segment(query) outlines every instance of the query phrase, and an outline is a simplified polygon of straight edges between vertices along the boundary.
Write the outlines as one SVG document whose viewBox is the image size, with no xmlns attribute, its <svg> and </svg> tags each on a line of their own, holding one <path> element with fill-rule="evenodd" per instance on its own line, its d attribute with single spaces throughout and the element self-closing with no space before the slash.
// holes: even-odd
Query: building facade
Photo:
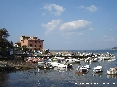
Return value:
<svg viewBox="0 0 117 87">
<path fill-rule="evenodd" d="M 32 36 L 34 37 L 26 36 L 22 36 L 20 37 L 20 41 L 19 41 L 22 48 L 22 46 L 26 46 L 26 47 L 31 50 L 36 50 L 34 49 L 42 51 L 43 47 L 43 42 L 44 40 L 37 39 L 39 38 L 35 36 L 36 37 Z"/>
</svg>

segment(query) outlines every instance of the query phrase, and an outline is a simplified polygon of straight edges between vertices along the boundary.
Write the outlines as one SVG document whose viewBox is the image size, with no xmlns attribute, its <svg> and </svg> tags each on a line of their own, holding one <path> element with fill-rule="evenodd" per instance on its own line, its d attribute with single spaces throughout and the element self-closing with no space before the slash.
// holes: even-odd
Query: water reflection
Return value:
<svg viewBox="0 0 117 87">
<path fill-rule="evenodd" d="M 88 73 L 86 72 L 76 72 L 75 74 L 79 76 L 83 76 Z"/>
<path fill-rule="evenodd" d="M 1 71 L 0 74 L 0 87 L 3 87 L 7 86 L 7 81 L 9 77 L 9 73 L 15 72 L 13 71 L 9 71 L 11 70 L 7 71 Z"/>
<path fill-rule="evenodd" d="M 8 75 L 9 74 L 5 73 L 0 72 L 0 85 L 3 86 L 6 84 L 6 81 L 8 77 Z"/>
<path fill-rule="evenodd" d="M 117 78 L 117 75 L 107 75 L 107 78 Z"/>
<path fill-rule="evenodd" d="M 98 73 L 92 73 L 93 76 L 97 76 L 102 77 L 102 73 L 104 72 L 100 72 Z"/>
<path fill-rule="evenodd" d="M 68 71 L 67 70 L 67 68 L 58 67 L 60 68 L 56 67 L 54 67 L 54 70 L 60 72 Z"/>
</svg>

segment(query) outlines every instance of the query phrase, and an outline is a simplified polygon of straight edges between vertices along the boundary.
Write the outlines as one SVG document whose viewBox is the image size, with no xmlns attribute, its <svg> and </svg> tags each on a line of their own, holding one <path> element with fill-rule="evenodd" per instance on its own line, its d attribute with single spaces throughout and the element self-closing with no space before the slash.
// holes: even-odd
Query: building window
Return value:
<svg viewBox="0 0 117 87">
<path fill-rule="evenodd" d="M 38 46 L 41 47 L 41 46 L 42 45 Z"/>
<path fill-rule="evenodd" d="M 30 44 L 30 47 L 32 47 L 32 44 Z"/>
<path fill-rule="evenodd" d="M 34 42 L 37 43 L 37 41 Z"/>
<path fill-rule="evenodd" d="M 36 45 L 35 46 L 36 48 Z"/>
</svg>

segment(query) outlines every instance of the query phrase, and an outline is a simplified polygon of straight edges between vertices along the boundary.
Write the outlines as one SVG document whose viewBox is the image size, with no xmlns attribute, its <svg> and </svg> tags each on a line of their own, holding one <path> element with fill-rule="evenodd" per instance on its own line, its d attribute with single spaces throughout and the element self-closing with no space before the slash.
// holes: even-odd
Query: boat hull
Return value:
<svg viewBox="0 0 117 87">
<path fill-rule="evenodd" d="M 117 71 L 107 70 L 107 74 L 110 75 L 117 75 Z"/>
</svg>

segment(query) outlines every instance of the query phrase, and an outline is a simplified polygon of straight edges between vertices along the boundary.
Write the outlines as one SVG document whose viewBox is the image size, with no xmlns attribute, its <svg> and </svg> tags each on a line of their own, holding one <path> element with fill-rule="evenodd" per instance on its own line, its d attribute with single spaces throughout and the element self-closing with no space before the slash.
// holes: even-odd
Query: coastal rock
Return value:
<svg viewBox="0 0 117 87">
<path fill-rule="evenodd" d="M 14 67 L 13 67 L 7 64 L 7 62 L 0 61 L 0 71 L 8 70 L 12 70 L 16 68 Z"/>
<path fill-rule="evenodd" d="M 17 63 L 19 64 L 16 63 L 3 61 L 0 61 L 0 71 L 13 70 L 24 70 L 33 69 L 34 67 L 30 65 L 30 66 L 25 64 L 21 64 Z"/>
</svg>

